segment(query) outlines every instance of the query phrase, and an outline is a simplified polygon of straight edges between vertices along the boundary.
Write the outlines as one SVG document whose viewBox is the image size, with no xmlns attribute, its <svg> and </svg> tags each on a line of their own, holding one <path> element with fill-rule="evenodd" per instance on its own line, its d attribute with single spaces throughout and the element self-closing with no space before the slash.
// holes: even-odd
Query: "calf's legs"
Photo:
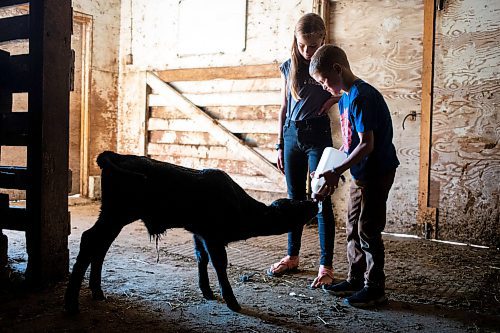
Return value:
<svg viewBox="0 0 500 333">
<path fill-rule="evenodd" d="M 65 308 L 67 312 L 74 313 L 78 312 L 78 299 L 81 286 L 85 273 L 90 264 L 92 263 L 90 278 L 90 285 L 94 299 L 102 299 L 104 296 L 101 289 L 101 275 L 102 265 L 105 255 L 111 244 L 119 233 L 122 227 L 121 225 L 112 225 L 108 220 L 107 222 L 100 216 L 96 224 L 82 234 L 80 245 L 80 250 L 70 276 L 69 281 L 65 295 Z"/>
<path fill-rule="evenodd" d="M 209 256 L 205 248 L 203 240 L 197 235 L 193 235 L 194 244 L 195 252 L 195 256 L 197 261 L 198 269 L 198 279 L 199 287 L 202 292 L 204 298 L 210 300 L 214 300 L 215 297 L 211 288 L 209 284 L 208 270 L 207 269 L 209 260 Z"/>
<path fill-rule="evenodd" d="M 204 242 L 206 250 L 207 250 L 210 256 L 210 259 L 215 270 L 217 275 L 222 296 L 226 303 L 229 309 L 236 312 L 240 311 L 241 307 L 235 297 L 227 275 L 227 264 L 228 266 L 227 254 L 223 243 L 215 242 L 209 242 L 205 240 Z"/>
</svg>

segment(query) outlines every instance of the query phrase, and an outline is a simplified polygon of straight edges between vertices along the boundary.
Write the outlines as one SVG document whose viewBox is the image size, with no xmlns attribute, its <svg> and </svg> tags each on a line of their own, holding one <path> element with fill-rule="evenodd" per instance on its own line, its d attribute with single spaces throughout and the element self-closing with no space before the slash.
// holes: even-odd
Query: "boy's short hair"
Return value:
<svg viewBox="0 0 500 333">
<path fill-rule="evenodd" d="M 328 44 L 327 44 L 320 47 L 315 53 L 310 61 L 309 72 L 311 76 L 317 73 L 321 74 L 325 74 L 329 72 L 333 67 L 335 63 L 347 68 L 350 68 L 349 62 L 346 54 L 340 47 Z"/>
</svg>

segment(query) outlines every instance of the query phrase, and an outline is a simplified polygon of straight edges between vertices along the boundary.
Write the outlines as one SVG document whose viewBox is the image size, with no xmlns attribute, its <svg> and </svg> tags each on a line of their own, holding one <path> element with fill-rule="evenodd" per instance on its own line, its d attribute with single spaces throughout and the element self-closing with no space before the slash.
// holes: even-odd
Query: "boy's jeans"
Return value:
<svg viewBox="0 0 500 333">
<path fill-rule="evenodd" d="M 324 149 L 332 146 L 332 142 L 330 125 L 328 116 L 320 119 L 316 119 L 309 121 L 287 121 L 284 127 L 284 166 L 289 198 L 293 199 L 302 200 L 306 199 L 306 180 L 308 176 L 308 166 L 311 171 L 316 169 Z M 332 266 L 335 231 L 334 219 L 330 196 L 322 202 L 322 212 L 318 213 L 317 217 L 318 221 L 318 229 L 321 253 L 320 260 L 320 265 Z M 301 244 L 301 239 L 303 228 L 301 227 L 288 234 L 288 255 L 293 256 L 299 255 Z"/>
<path fill-rule="evenodd" d="M 385 257 L 384 250 L 384 246 L 381 233 L 384 230 L 386 222 L 386 203 L 389 192 L 394 180 L 395 174 L 395 170 L 372 180 L 366 181 L 352 180 L 350 188 L 350 199 L 348 207 L 348 217 L 346 225 L 347 241 L 347 255 L 349 264 L 348 281 L 365 281 L 365 285 L 369 287 L 374 287 L 385 289 L 384 261 Z"/>
</svg>

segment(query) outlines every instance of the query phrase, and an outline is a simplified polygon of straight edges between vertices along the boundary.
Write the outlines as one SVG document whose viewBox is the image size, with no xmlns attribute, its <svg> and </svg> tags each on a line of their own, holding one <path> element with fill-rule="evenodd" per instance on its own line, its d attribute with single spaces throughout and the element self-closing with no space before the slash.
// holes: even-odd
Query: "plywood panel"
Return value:
<svg viewBox="0 0 500 333">
<path fill-rule="evenodd" d="M 500 96 L 499 74 L 500 62 L 500 47 L 498 43 L 500 39 L 500 3 L 494 0 L 476 1 L 472 0 L 448 1 L 443 11 L 438 12 L 435 79 L 431 171 L 431 199 L 439 208 L 438 234 L 440 238 L 497 246 L 500 242 L 500 226 L 499 222 L 500 208 L 500 118 L 499 114 Z"/>
<path fill-rule="evenodd" d="M 397 171 L 395 183 L 389 197 L 387 231 L 409 233 L 416 233 L 416 215 L 417 211 L 419 144 L 420 117 L 415 121 L 407 120 L 403 131 L 402 122 L 407 114 L 413 111 L 420 113 L 421 93 L 422 45 L 423 21 L 423 0 L 398 1 L 394 0 L 381 1 L 363 0 L 343 0 L 341 1 L 330 1 L 329 30 L 330 42 L 343 48 L 347 54 L 354 73 L 377 88 L 383 94 L 391 112 L 394 130 L 394 141 L 401 164 Z M 343 216 L 345 208 L 346 183 L 334 196 L 334 202 L 342 203 L 342 209 L 335 211 Z M 334 143 L 338 138 L 338 115 L 335 111 L 331 117 L 334 124 Z"/>
</svg>

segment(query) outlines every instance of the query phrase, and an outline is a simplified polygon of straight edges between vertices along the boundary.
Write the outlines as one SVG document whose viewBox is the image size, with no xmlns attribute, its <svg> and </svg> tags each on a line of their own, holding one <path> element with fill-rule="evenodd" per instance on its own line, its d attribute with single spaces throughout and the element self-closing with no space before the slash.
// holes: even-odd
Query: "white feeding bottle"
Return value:
<svg viewBox="0 0 500 333">
<path fill-rule="evenodd" d="M 325 178 L 318 178 L 318 176 L 328 170 L 332 170 L 340 165 L 346 158 L 346 154 L 337 149 L 330 147 L 326 147 L 324 150 L 315 172 L 315 176 L 311 181 L 311 188 L 314 193 L 318 193 L 325 182 Z"/>
</svg>

